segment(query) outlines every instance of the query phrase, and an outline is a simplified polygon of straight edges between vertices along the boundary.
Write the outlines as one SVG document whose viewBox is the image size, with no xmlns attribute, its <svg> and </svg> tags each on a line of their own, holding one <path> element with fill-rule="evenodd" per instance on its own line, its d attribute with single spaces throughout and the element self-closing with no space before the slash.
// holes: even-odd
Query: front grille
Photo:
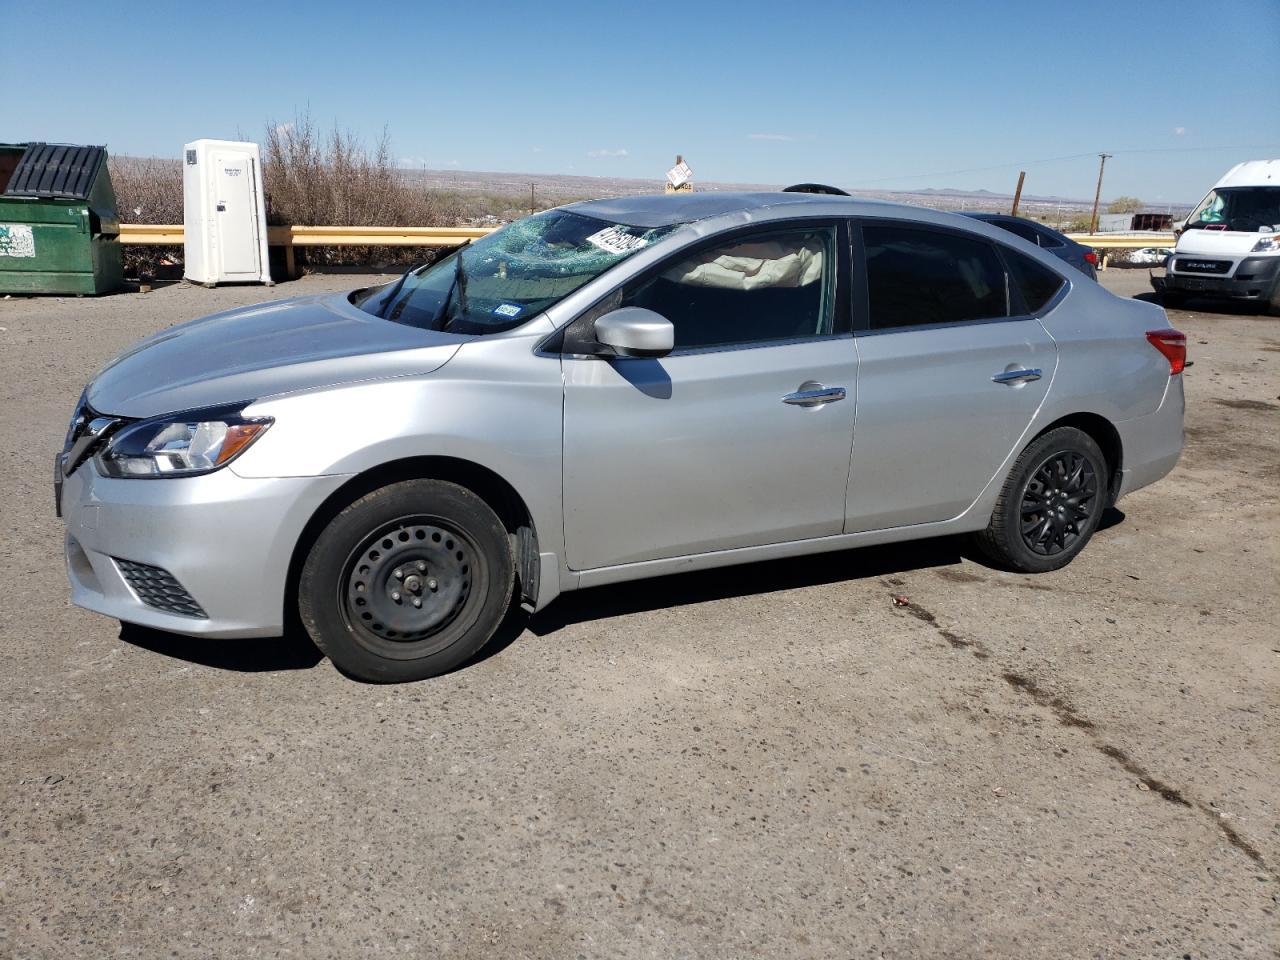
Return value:
<svg viewBox="0 0 1280 960">
<path fill-rule="evenodd" d="M 1231 270 L 1232 261 L 1210 260 L 1195 258 L 1180 258 L 1176 258 L 1176 271 L 1181 272 L 1188 272 L 1218 274 L 1226 274 Z"/>
<path fill-rule="evenodd" d="M 161 568 L 118 558 L 113 558 L 122 575 L 144 604 L 166 612 L 194 618 L 207 619 L 207 614 L 176 579 L 167 571 Z"/>
</svg>

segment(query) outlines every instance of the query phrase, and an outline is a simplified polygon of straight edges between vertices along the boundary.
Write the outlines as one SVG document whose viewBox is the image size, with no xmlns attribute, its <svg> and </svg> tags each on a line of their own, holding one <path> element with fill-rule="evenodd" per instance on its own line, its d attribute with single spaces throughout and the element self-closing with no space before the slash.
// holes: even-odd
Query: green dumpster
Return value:
<svg viewBox="0 0 1280 960">
<path fill-rule="evenodd" d="M 122 260 L 116 202 L 107 167 L 107 150 L 103 147 L 34 143 L 0 146 L 0 293 L 98 294 L 119 288 L 122 277 Z"/>
</svg>

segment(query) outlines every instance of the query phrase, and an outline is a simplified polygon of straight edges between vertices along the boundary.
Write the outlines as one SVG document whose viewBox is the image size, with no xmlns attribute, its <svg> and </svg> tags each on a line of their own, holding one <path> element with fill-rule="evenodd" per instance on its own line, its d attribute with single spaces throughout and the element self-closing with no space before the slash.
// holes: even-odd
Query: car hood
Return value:
<svg viewBox="0 0 1280 960">
<path fill-rule="evenodd" d="M 1262 237 L 1270 236 L 1270 233 L 1231 231 L 1212 231 L 1198 228 L 1185 231 L 1179 236 L 1176 247 L 1177 254 L 1202 255 L 1235 255 L 1248 254 Z"/>
<path fill-rule="evenodd" d="M 447 362 L 467 338 L 408 326 L 378 318 L 349 304 L 345 293 L 285 300 L 227 311 L 169 328 L 135 344 L 101 369 L 87 388 L 87 404 L 99 413 L 140 418 L 203 407 L 257 399 L 340 383 L 429 373 Z"/>
</svg>

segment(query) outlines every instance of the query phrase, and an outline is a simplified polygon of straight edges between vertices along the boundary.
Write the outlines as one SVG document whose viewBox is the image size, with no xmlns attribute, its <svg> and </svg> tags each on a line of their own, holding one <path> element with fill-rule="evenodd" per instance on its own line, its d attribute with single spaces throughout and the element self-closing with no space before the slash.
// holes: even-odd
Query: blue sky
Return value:
<svg viewBox="0 0 1280 960">
<path fill-rule="evenodd" d="M 1028 171 L 1027 193 L 1092 198 L 1098 151 L 1111 152 L 1103 196 L 1136 195 L 1151 202 L 1197 200 L 1227 167 L 1241 159 L 1280 156 L 1280 0 L 1129 2 L 976 2 L 612 4 L 608 3 L 256 2 L 62 3 L 57 0 L 0 0 L 0 20 L 6 27 L 5 93 L 0 98 L 0 139 L 105 143 L 117 154 L 178 156 L 182 142 L 202 136 L 261 138 L 265 128 L 308 110 L 318 126 L 352 129 L 371 142 L 387 127 L 396 157 L 434 168 L 661 178 L 679 151 L 704 180 L 773 183 L 815 180 L 856 188 L 949 187 L 1011 191 L 1020 165 Z"/>
</svg>

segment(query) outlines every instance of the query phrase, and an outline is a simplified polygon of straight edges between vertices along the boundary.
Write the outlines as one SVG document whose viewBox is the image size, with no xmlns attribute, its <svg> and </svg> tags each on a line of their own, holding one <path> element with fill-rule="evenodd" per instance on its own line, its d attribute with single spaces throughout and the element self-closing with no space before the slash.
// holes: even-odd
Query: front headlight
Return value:
<svg viewBox="0 0 1280 960">
<path fill-rule="evenodd" d="M 1280 235 L 1275 235 L 1260 238 L 1250 252 L 1266 252 L 1280 250 Z"/>
<path fill-rule="evenodd" d="M 227 464 L 251 445 L 273 422 L 272 417 L 246 418 L 240 414 L 242 406 L 191 411 L 133 423 L 115 433 L 95 461 L 102 475 L 115 478 L 152 478 L 192 476 L 212 472 Z"/>
</svg>

